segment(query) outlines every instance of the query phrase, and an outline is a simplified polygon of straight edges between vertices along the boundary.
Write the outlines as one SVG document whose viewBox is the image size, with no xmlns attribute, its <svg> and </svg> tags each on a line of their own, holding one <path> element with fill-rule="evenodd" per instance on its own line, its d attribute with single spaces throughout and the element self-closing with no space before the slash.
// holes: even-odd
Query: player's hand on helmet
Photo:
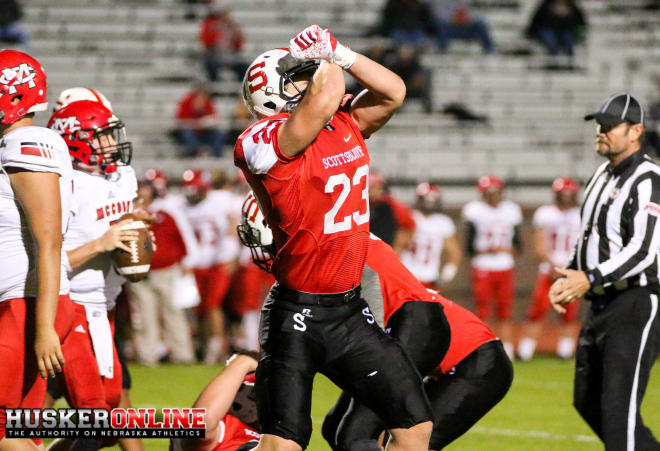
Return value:
<svg viewBox="0 0 660 451">
<path fill-rule="evenodd" d="M 39 372 L 42 378 L 45 379 L 49 376 L 55 377 L 57 373 L 61 372 L 65 362 L 61 349 L 59 337 L 57 333 L 53 327 L 47 327 L 43 328 L 38 328 L 36 333 L 34 346 Z"/>
<path fill-rule="evenodd" d="M 338 42 L 328 29 L 323 29 L 319 26 L 315 24 L 307 27 L 290 40 L 290 53 L 297 59 L 306 61 L 309 60 L 323 60 L 337 64 L 345 69 L 350 68 L 355 61 L 357 54 L 345 46 Z"/>
<path fill-rule="evenodd" d="M 98 239 L 103 252 L 111 251 L 118 248 L 131 253 L 131 249 L 124 242 L 137 241 L 139 236 L 139 232 L 135 230 L 122 230 L 122 227 L 133 221 L 130 219 L 125 219 L 113 225 L 105 232 L 103 236 Z"/>
</svg>

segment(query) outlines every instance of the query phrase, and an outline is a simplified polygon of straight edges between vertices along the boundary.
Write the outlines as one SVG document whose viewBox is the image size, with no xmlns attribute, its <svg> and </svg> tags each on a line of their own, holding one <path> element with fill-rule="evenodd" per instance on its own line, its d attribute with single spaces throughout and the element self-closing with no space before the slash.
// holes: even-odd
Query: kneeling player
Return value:
<svg viewBox="0 0 660 451">
<path fill-rule="evenodd" d="M 206 409 L 205 419 L 206 425 L 205 437 L 201 439 L 171 439 L 170 451 L 246 451 L 256 447 L 260 436 L 260 430 L 255 399 L 254 387 L 255 371 L 257 367 L 257 354 L 252 352 L 234 354 L 228 361 L 225 369 L 209 383 L 199 396 L 193 407 Z"/>
<path fill-rule="evenodd" d="M 506 395 L 512 381 L 513 369 L 501 343 L 484 323 L 468 310 L 437 294 L 428 290 L 406 269 L 390 246 L 378 239 L 371 239 L 365 272 L 374 271 L 375 289 L 380 289 L 382 296 L 370 296 L 370 306 L 374 312 L 381 311 L 386 330 L 397 337 L 406 351 L 411 355 L 421 374 L 429 376 L 425 379 L 425 390 L 432 406 L 434 427 L 429 446 L 429 450 L 439 450 L 446 446 L 468 430 Z M 384 429 L 376 415 L 343 393 L 335 406 L 327 415 L 323 425 L 323 436 L 335 450 L 379 450 L 376 440 Z M 426 324 L 417 320 L 413 309 L 428 308 L 433 305 L 442 305 L 451 330 L 451 340 L 447 354 L 434 353 L 429 344 L 435 338 L 437 323 L 430 321 Z M 423 363 L 433 361 L 434 357 L 442 361 L 434 368 L 425 367 Z"/>
</svg>

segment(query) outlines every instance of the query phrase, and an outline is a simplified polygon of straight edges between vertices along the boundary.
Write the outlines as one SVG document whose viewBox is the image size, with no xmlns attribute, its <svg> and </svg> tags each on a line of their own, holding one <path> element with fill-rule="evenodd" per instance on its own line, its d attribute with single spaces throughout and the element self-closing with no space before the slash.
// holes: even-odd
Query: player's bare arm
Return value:
<svg viewBox="0 0 660 451">
<path fill-rule="evenodd" d="M 534 252 L 537 258 L 543 262 L 547 262 L 552 264 L 548 251 L 547 240 L 547 235 L 545 229 L 542 227 L 536 227 L 533 231 L 533 238 Z"/>
<path fill-rule="evenodd" d="M 444 284 L 451 282 L 455 278 L 463 256 L 462 250 L 455 234 L 446 238 L 444 242 L 444 250 L 446 253 L 447 258 L 440 275 L 441 283 Z"/>
<path fill-rule="evenodd" d="M 61 227 L 62 219 L 59 179 L 58 173 L 37 172 L 7 169 L 11 185 L 24 211 L 38 251 L 37 265 L 38 292 L 36 310 L 36 328 L 35 349 L 40 374 L 44 379 L 49 375 L 55 378 L 55 372 L 61 372 L 65 362 L 61 351 L 59 338 L 54 327 L 59 298 L 62 239 Z"/>
<path fill-rule="evenodd" d="M 182 440 L 183 449 L 200 451 L 202 449 L 213 450 L 217 445 L 219 430 L 219 423 L 228 412 L 247 374 L 256 370 L 258 361 L 250 355 L 238 354 L 229 359 L 228 364 L 220 374 L 214 378 L 202 392 L 192 407 L 206 409 L 206 431 L 204 440 L 196 439 Z M 199 441 L 204 441 L 201 447 Z"/>
<path fill-rule="evenodd" d="M 366 89 L 358 95 L 351 105 L 351 116 L 358 125 L 364 137 L 367 138 L 387 123 L 396 110 L 402 106 L 406 93 L 406 88 L 402 79 L 392 71 L 361 54 L 357 54 L 355 61 L 347 71 Z"/>
<path fill-rule="evenodd" d="M 125 219 L 113 225 L 99 238 L 67 252 L 67 256 L 69 264 L 72 269 L 78 268 L 89 260 L 102 253 L 111 251 L 118 248 L 127 252 L 131 252 L 130 248 L 124 243 L 138 240 L 139 232 L 135 230 L 122 230 L 122 227 L 133 221 L 130 219 Z"/>
<path fill-rule="evenodd" d="M 297 87 L 302 90 L 307 86 L 305 96 L 286 122 L 278 129 L 278 139 L 280 151 L 286 156 L 292 157 L 302 152 L 310 145 L 338 108 L 345 91 L 345 83 L 341 67 L 327 62 L 322 62 L 310 81 L 301 80 L 296 82 Z M 285 86 L 286 91 L 295 89 L 290 83 Z"/>
</svg>

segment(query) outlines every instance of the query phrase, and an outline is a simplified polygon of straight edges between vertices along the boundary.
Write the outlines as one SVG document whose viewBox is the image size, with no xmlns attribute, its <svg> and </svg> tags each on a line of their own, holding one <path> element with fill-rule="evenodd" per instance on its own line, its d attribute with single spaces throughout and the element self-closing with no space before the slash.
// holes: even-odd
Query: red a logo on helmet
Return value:
<svg viewBox="0 0 660 451">
<path fill-rule="evenodd" d="M 258 90 L 267 85 L 268 81 L 266 73 L 262 70 L 258 70 L 265 67 L 265 62 L 263 61 L 251 66 L 247 73 L 247 77 L 249 89 L 251 94 Z M 255 83 L 253 83 L 258 79 L 260 80 Z"/>
<path fill-rule="evenodd" d="M 36 85 L 34 81 L 36 74 L 36 72 L 33 67 L 26 63 L 23 63 L 18 66 L 11 68 L 4 68 L 0 77 L 0 83 L 8 87 L 8 94 L 11 95 L 17 93 L 16 86 L 27 83 L 29 88 L 34 88 Z"/>
</svg>

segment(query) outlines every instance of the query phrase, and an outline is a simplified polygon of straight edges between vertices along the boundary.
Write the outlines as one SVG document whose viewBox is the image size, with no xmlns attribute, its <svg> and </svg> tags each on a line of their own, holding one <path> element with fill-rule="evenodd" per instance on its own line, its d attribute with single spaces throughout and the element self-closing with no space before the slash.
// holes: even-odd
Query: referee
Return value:
<svg viewBox="0 0 660 451">
<path fill-rule="evenodd" d="M 660 450 L 660 444 L 642 421 L 640 408 L 652 367 L 660 351 L 660 320 L 658 315 L 660 230 L 660 168 L 640 149 L 644 131 L 644 111 L 639 101 L 625 92 L 608 98 L 598 112 L 585 116 L 585 120 L 596 120 L 596 151 L 610 161 L 600 166 L 587 184 L 581 212 L 580 236 L 569 269 L 556 269 L 562 276 L 551 287 L 550 300 L 556 310 L 563 313 L 565 305 L 583 296 L 592 304 L 581 330 L 576 353 L 576 368 L 574 386 L 574 405 L 584 419 L 604 443 L 606 450 Z"/>
</svg>

